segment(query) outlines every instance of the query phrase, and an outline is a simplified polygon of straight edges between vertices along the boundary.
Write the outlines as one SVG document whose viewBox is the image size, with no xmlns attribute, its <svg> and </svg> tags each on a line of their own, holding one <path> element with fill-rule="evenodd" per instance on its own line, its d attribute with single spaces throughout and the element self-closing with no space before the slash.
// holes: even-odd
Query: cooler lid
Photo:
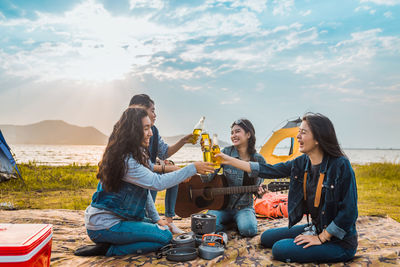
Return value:
<svg viewBox="0 0 400 267">
<path fill-rule="evenodd" d="M 52 235 L 52 225 L 48 224 L 0 224 L 0 256 L 13 255 L 23 255 L 27 254 L 44 242 L 47 242 Z"/>
</svg>

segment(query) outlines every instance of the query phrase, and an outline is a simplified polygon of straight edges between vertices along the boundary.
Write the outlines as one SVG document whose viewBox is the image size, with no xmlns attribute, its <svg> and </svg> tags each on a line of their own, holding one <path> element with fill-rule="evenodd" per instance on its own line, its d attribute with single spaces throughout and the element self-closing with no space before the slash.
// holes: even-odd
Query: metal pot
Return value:
<svg viewBox="0 0 400 267">
<path fill-rule="evenodd" d="M 176 248 L 179 247 L 195 247 L 195 240 L 193 236 L 194 235 L 186 234 L 182 234 L 173 238 L 171 242 Z"/>
<path fill-rule="evenodd" d="M 210 233 L 214 233 L 216 230 L 216 217 L 215 215 L 207 214 L 203 214 L 199 213 L 201 214 L 195 214 L 191 215 L 191 229 L 195 234 L 199 234 L 201 235 Z"/>
</svg>

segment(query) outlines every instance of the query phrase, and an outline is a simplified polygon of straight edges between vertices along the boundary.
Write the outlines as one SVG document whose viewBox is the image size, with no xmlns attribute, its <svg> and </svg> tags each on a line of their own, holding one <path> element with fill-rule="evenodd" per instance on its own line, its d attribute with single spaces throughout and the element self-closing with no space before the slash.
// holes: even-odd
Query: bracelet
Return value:
<svg viewBox="0 0 400 267">
<path fill-rule="evenodd" d="M 166 173 L 165 172 L 165 164 L 162 164 L 162 174 Z"/>
<path fill-rule="evenodd" d="M 321 243 L 322 245 L 324 242 L 323 243 L 319 236 L 318 234 L 317 237 Z"/>
</svg>

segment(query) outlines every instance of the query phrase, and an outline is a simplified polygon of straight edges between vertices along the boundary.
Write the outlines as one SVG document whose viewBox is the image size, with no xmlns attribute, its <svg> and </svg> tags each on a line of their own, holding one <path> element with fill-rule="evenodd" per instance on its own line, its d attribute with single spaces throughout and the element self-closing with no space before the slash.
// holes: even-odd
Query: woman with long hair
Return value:
<svg viewBox="0 0 400 267">
<path fill-rule="evenodd" d="M 232 223 L 236 224 L 240 235 L 248 237 L 257 235 L 257 222 L 253 205 L 253 193 L 230 194 L 228 204 L 224 210 L 209 210 L 208 213 L 216 216 L 216 232 L 224 231 L 227 225 Z M 248 119 L 237 119 L 231 126 L 231 136 L 232 146 L 226 147 L 222 150 L 222 153 L 247 162 L 251 161 L 265 163 L 264 158 L 256 152 L 255 145 L 256 140 L 254 126 Z M 248 173 L 229 165 L 222 165 L 223 173 L 230 187 L 237 186 L 256 185 L 260 185 L 262 179 L 257 178 L 257 172 Z M 214 174 L 206 176 L 202 176 L 203 181 L 211 181 L 219 171 L 219 168 Z"/>
<path fill-rule="evenodd" d="M 169 243 L 172 238 L 172 233 L 168 230 L 167 222 L 159 217 L 149 190 L 161 190 L 172 187 L 198 172 L 202 174 L 213 171 L 212 165 L 202 162 L 196 162 L 177 171 L 162 175 L 152 172 L 153 165 L 149 159 L 148 151 L 149 141 L 152 135 L 150 118 L 145 110 L 141 108 L 128 108 L 122 115 L 120 119 L 115 125 L 99 165 L 99 170 L 97 176 L 99 180 L 97 190 L 93 195 L 91 205 L 85 210 L 85 225 L 90 238 L 97 245 L 84 247 L 76 250 L 75 255 L 87 256 L 92 255 L 104 255 L 111 256 L 115 255 L 138 254 L 154 251 Z M 147 212 L 149 219 L 145 218 L 145 212 Z"/>
<path fill-rule="evenodd" d="M 241 161 L 221 153 L 217 155 L 222 158 L 222 162 L 243 170 L 247 172 L 257 172 L 261 178 L 277 178 L 290 177 L 290 184 L 288 202 L 289 226 L 285 227 L 266 230 L 261 237 L 261 243 L 264 247 L 271 248 L 273 257 L 278 260 L 288 262 L 333 262 L 348 261 L 354 257 L 358 244 L 356 226 L 356 220 L 358 215 L 356 182 L 354 172 L 349 161 L 345 156 L 339 145 L 332 122 L 322 114 L 307 113 L 302 119 L 297 138 L 300 146 L 299 151 L 305 154 L 290 161 L 273 165 Z M 295 226 L 302 218 L 306 213 L 308 224 Z"/>
</svg>

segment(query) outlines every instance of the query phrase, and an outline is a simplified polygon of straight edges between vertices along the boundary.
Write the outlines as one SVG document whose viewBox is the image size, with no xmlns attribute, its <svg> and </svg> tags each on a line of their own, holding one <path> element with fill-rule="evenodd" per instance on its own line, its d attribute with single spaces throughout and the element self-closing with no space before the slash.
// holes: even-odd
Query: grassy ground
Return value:
<svg viewBox="0 0 400 267">
<path fill-rule="evenodd" d="M 12 208 L 21 209 L 85 209 L 90 203 L 92 194 L 95 190 L 97 183 L 96 174 L 97 170 L 97 166 L 82 166 L 74 165 L 57 167 L 43 166 L 37 166 L 33 164 L 23 164 L 19 166 L 25 182 L 24 186 L 20 180 L 13 180 L 6 182 L 0 183 L 0 209 L 8 209 Z M 400 223 L 400 165 L 389 163 L 375 163 L 366 165 L 354 165 L 358 188 L 358 206 L 360 215 L 369 215 L 384 216 L 388 215 Z M 164 213 L 164 203 L 165 191 L 161 191 L 157 197 L 156 206 L 160 213 Z"/>
</svg>

